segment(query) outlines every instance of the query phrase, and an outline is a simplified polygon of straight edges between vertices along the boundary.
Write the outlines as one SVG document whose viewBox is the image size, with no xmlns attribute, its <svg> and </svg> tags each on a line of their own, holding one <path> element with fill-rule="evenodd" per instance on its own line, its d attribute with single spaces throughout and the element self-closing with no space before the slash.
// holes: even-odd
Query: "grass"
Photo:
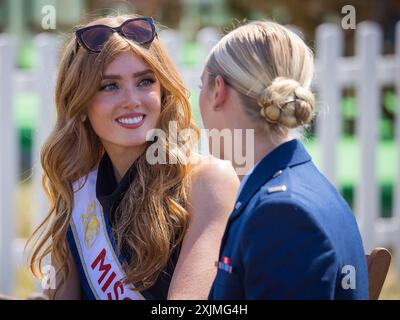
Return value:
<svg viewBox="0 0 400 320">
<path fill-rule="evenodd" d="M 20 183 L 17 190 L 17 198 L 18 200 L 16 204 L 17 208 L 16 227 L 17 225 L 17 238 L 28 238 L 33 230 L 33 212 L 32 201 L 34 196 L 34 192 L 33 185 L 29 181 L 25 181 Z M 16 270 L 15 274 L 16 280 L 15 295 L 19 297 L 27 297 L 31 293 L 35 291 L 35 282 L 33 277 L 28 270 L 27 265 L 25 266 L 19 266 Z"/>
</svg>

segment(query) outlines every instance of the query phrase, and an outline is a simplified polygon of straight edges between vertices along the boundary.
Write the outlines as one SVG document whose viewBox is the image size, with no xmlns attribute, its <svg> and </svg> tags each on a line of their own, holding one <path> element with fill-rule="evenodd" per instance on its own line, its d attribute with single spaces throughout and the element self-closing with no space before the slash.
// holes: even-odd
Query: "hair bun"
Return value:
<svg viewBox="0 0 400 320">
<path fill-rule="evenodd" d="M 270 85 L 262 90 L 257 101 L 259 106 L 261 107 L 260 113 L 263 118 L 270 123 L 283 125 L 289 128 L 294 128 L 309 123 L 312 119 L 315 103 L 314 95 L 309 89 L 302 87 L 300 83 L 293 79 L 282 77 L 276 77 Z"/>
</svg>

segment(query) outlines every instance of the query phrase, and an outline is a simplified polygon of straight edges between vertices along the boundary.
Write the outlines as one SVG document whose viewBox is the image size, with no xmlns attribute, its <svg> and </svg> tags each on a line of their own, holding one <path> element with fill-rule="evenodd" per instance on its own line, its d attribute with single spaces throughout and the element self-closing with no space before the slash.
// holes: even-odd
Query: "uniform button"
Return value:
<svg viewBox="0 0 400 320">
<path fill-rule="evenodd" d="M 239 209 L 242 203 L 241 202 L 237 202 L 235 206 L 236 211 L 238 209 Z"/>
</svg>

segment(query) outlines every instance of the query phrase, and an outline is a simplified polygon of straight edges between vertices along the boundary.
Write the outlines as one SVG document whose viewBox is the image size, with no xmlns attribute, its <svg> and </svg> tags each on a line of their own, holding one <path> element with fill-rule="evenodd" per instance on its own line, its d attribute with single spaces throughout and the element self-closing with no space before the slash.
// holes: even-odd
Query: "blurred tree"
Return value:
<svg viewBox="0 0 400 320">
<path fill-rule="evenodd" d="M 232 16 L 229 9 L 226 4 L 226 0 L 183 0 L 185 11 L 180 24 L 180 28 L 186 38 L 193 40 L 198 30 L 207 27 L 216 27 L 218 28 L 223 27 L 232 22 Z"/>
<path fill-rule="evenodd" d="M 345 5 L 351 5 L 355 7 L 357 23 L 367 20 L 375 21 L 383 27 L 385 40 L 385 53 L 391 53 L 394 48 L 394 32 L 396 22 L 400 20 L 400 0 L 373 0 L 369 1 L 361 0 L 305 0 L 301 1 L 291 0 L 252 0 L 251 2 L 247 0 L 227 0 L 228 6 L 235 18 L 240 19 L 246 18 L 250 19 L 269 18 L 283 24 L 293 24 L 301 28 L 307 40 L 313 40 L 316 27 L 320 24 L 326 22 L 332 22 L 340 25 L 344 15 L 340 12 Z M 354 30 L 345 30 L 346 48 L 346 55 L 352 55 L 354 52 Z"/>
<path fill-rule="evenodd" d="M 400 0 L 382 0 L 374 13 L 374 20 L 382 26 L 383 30 L 385 50 L 386 53 L 390 53 L 394 52 L 395 46 L 395 26 L 398 21 L 400 21 Z"/>
<path fill-rule="evenodd" d="M 123 1 L 119 0 L 88 0 L 88 12 L 98 12 L 102 14 L 112 13 L 118 10 L 129 13 L 134 13 L 146 16 L 152 16 L 159 22 L 162 24 L 172 28 L 178 28 L 180 20 L 182 16 L 183 9 L 181 0 L 127 0 Z"/>
<path fill-rule="evenodd" d="M 8 11 L 7 4 L 8 6 L 8 2 L 5 0 L 0 0 L 0 32 L 2 32 L 4 31 L 6 26 L 8 23 L 8 21 L 6 13 Z"/>
</svg>

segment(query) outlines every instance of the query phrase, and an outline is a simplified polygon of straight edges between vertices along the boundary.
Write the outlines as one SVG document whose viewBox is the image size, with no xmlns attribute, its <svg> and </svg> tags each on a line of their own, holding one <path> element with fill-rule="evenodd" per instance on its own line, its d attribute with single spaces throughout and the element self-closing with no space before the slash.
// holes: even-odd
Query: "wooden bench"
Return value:
<svg viewBox="0 0 400 320">
<path fill-rule="evenodd" d="M 384 248 L 378 247 L 373 249 L 371 253 L 366 256 L 368 268 L 369 288 L 369 300 L 378 300 L 380 294 L 387 275 L 391 260 L 391 255 L 389 251 Z"/>
</svg>

